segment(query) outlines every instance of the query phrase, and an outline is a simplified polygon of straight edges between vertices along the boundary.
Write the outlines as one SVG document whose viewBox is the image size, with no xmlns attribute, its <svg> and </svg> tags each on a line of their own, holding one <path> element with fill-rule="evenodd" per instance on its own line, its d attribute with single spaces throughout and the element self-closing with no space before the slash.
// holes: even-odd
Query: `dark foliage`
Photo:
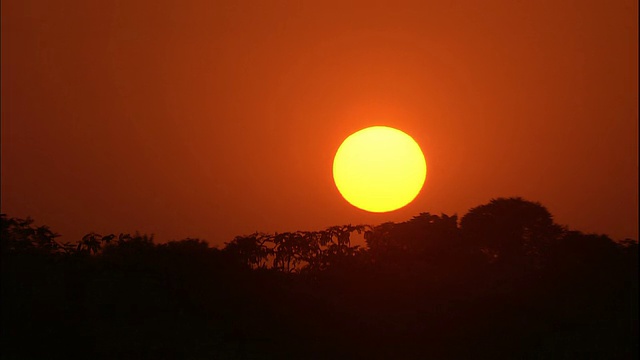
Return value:
<svg viewBox="0 0 640 360">
<path fill-rule="evenodd" d="M 462 217 L 423 213 L 404 223 L 387 223 L 376 226 L 336 226 L 324 230 L 239 236 L 219 250 L 196 238 L 157 244 L 147 235 L 102 235 L 90 233 L 74 244 L 61 244 L 50 228 L 34 226 L 32 221 L 1 216 L 1 355 L 3 359 L 61 358 L 122 359 L 347 359 L 636 359 L 638 354 L 638 242 L 631 240 L 615 242 L 606 236 L 571 231 L 555 224 L 550 213 L 541 205 L 518 198 L 498 199 L 474 208 Z M 352 246 L 351 235 L 364 232 L 367 248 Z"/>
</svg>

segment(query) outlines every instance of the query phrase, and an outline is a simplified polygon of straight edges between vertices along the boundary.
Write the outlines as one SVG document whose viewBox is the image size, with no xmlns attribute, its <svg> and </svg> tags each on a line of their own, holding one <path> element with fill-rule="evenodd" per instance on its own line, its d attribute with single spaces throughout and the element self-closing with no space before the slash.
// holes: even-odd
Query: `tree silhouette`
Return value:
<svg viewBox="0 0 640 360">
<path fill-rule="evenodd" d="M 355 232 L 362 233 L 368 227 L 364 225 L 344 225 L 335 226 L 319 231 L 304 231 L 277 233 L 273 234 L 256 233 L 246 236 L 238 236 L 232 241 L 225 244 L 224 251 L 241 263 L 250 268 L 270 268 L 288 273 L 306 271 L 304 272 L 326 270 L 330 265 L 343 261 L 342 259 L 355 256 L 360 250 L 359 246 L 351 246 L 351 234 Z"/>
<path fill-rule="evenodd" d="M 262 268 L 266 266 L 266 262 L 268 258 L 274 252 L 269 248 L 267 247 L 266 243 L 270 241 L 270 237 L 268 235 L 261 233 L 255 233 L 248 236 L 237 236 L 233 241 L 224 244 L 226 245 L 224 251 L 229 254 L 239 262 L 251 268 Z"/>
<path fill-rule="evenodd" d="M 558 226 L 543 205 L 518 198 L 500 198 L 473 208 L 462 217 L 421 213 L 405 222 L 376 225 L 341 225 L 319 230 L 237 236 L 220 250 L 199 239 L 186 239 L 157 244 L 150 235 L 89 233 L 75 243 L 59 244 L 55 233 L 45 226 L 36 227 L 31 219 L 16 219 L 1 215 L 2 246 L 0 347 L 3 358 L 222 358 L 290 358 L 319 359 L 338 358 L 457 359 L 480 358 L 530 359 L 551 358 L 632 359 L 638 357 L 638 242 L 632 239 L 615 242 L 606 235 L 586 234 Z M 366 248 L 351 245 L 353 233 L 364 233 Z"/>
<path fill-rule="evenodd" d="M 0 214 L 0 234 L 1 250 L 3 253 L 10 252 L 29 252 L 52 253 L 69 250 L 69 245 L 58 243 L 55 239 L 60 236 L 52 231 L 46 226 L 33 226 L 33 219 L 29 218 L 25 219 L 9 218 L 4 214 Z"/>
<path fill-rule="evenodd" d="M 92 254 L 97 254 L 101 250 L 102 244 L 102 236 L 98 234 L 91 232 L 93 233 L 86 234 L 78 245 L 77 251 L 87 251 Z"/>
<path fill-rule="evenodd" d="M 450 216 L 443 214 L 439 216 L 428 213 L 422 213 L 403 223 L 385 223 L 375 227 L 366 233 L 365 239 L 373 257 L 378 260 L 395 256 L 406 257 L 410 256 L 424 260 L 442 255 L 448 249 L 456 248 L 460 245 L 459 232 L 456 215 Z"/>
<path fill-rule="evenodd" d="M 284 232 L 286 233 L 275 234 L 272 239 L 274 246 L 273 250 L 274 254 L 274 268 L 284 271 L 288 273 L 295 271 L 301 260 L 301 251 L 304 247 L 302 243 L 304 240 L 303 236 L 299 233 L 295 232 Z"/>
<path fill-rule="evenodd" d="M 501 263 L 507 261 L 513 263 L 517 262 L 523 265 L 538 265 L 543 253 L 548 249 L 552 242 L 560 237 L 563 231 L 562 227 L 554 223 L 552 216 L 545 207 L 538 203 L 524 200 L 520 198 L 499 198 L 492 200 L 487 204 L 472 208 L 461 220 L 460 228 L 463 239 L 469 245 L 483 252 L 489 261 Z"/>
</svg>

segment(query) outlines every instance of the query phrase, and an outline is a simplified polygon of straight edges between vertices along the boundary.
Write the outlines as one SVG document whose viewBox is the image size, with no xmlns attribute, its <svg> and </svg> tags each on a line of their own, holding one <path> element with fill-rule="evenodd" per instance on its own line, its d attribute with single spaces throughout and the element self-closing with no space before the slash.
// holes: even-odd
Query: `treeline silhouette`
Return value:
<svg viewBox="0 0 640 360">
<path fill-rule="evenodd" d="M 635 359 L 638 355 L 638 243 L 634 240 L 615 241 L 604 235 L 586 234 L 557 225 L 544 205 L 519 198 L 500 198 L 473 208 L 462 217 L 423 213 L 403 223 L 334 226 L 321 231 L 303 231 L 274 234 L 258 233 L 237 237 L 220 249 L 196 238 L 157 244 L 147 235 L 89 233 L 76 243 L 61 243 L 47 226 L 34 226 L 32 221 L 1 216 L 1 358 L 8 359 L 395 359 Z M 367 247 L 353 246 L 351 238 L 358 233 L 364 237 Z"/>
</svg>

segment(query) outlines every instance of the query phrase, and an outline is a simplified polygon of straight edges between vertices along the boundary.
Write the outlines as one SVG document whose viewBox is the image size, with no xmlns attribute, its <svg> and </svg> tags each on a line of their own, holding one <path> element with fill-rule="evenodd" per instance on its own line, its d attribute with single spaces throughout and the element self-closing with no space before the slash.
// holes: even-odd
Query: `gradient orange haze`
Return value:
<svg viewBox="0 0 640 360">
<path fill-rule="evenodd" d="M 32 216 L 74 241 L 88 231 L 156 233 L 161 241 L 191 236 L 220 244 L 236 235 L 258 231 L 313 230 L 336 224 L 403 221 L 421 212 L 460 214 L 497 196 L 519 196 L 545 204 L 559 223 L 581 230 L 607 233 L 617 238 L 638 236 L 638 100 L 638 38 L 637 1 L 386 1 L 84 1 L 2 0 L 2 211 L 12 216 Z M 405 130 L 421 145 L 430 168 L 425 188 L 410 206 L 388 214 L 369 214 L 345 203 L 332 181 L 332 158 L 343 139 L 358 129 L 381 124 Z"/>
</svg>

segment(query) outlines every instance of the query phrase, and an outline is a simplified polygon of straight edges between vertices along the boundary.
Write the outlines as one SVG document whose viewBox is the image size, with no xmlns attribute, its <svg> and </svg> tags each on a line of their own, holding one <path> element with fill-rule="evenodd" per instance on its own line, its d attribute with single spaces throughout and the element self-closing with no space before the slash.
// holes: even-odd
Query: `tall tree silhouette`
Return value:
<svg viewBox="0 0 640 360">
<path fill-rule="evenodd" d="M 461 220 L 461 231 L 463 238 L 467 244 L 483 252 L 491 262 L 501 263 L 506 261 L 510 262 L 537 266 L 539 261 L 552 242 L 560 237 L 563 231 L 562 227 L 554 223 L 552 216 L 546 208 L 539 203 L 524 200 L 517 197 L 515 198 L 501 198 L 493 199 L 489 203 L 472 208 Z"/>
</svg>

